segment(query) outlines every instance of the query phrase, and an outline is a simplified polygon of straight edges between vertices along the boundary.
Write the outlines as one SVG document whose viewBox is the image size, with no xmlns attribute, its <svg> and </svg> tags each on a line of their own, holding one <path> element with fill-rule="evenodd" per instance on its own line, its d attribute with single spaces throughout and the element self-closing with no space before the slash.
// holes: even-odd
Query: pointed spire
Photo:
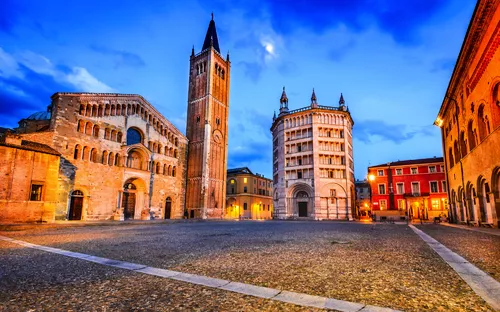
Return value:
<svg viewBox="0 0 500 312">
<path fill-rule="evenodd" d="M 195 56 L 194 46 L 194 44 L 192 48 L 192 52 L 191 56 Z"/>
<path fill-rule="evenodd" d="M 342 92 L 339 100 L 339 104 L 342 105 L 340 106 L 345 105 L 345 101 L 344 100 Z"/>
<path fill-rule="evenodd" d="M 273 118 L 273 122 L 276 118 L 276 111 L 274 111 Z"/>
<path fill-rule="evenodd" d="M 213 12 L 212 15 L 212 19 L 209 24 L 209 25 L 204 42 L 202 47 L 202 51 L 212 47 L 218 52 L 220 53 L 220 51 L 217 34 L 214 20 L 213 19 Z"/>
<path fill-rule="evenodd" d="M 311 106 L 313 105 L 317 105 L 317 100 L 314 88 L 313 89 L 311 97 Z"/>
<path fill-rule="evenodd" d="M 283 87 L 282 95 L 281 96 L 280 100 L 280 104 L 286 104 L 286 107 L 288 103 L 288 99 L 285 91 L 285 87 Z"/>
<path fill-rule="evenodd" d="M 228 49 L 226 60 L 227 61 L 229 62 L 230 58 L 229 55 L 229 51 Z"/>
</svg>

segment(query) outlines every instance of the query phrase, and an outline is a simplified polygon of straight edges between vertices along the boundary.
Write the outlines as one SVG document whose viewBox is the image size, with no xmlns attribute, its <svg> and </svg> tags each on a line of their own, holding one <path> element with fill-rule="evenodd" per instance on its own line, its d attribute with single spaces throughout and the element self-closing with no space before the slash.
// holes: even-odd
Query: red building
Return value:
<svg viewBox="0 0 500 312">
<path fill-rule="evenodd" d="M 372 214 L 379 220 L 389 219 L 398 220 L 404 220 L 408 216 L 412 219 L 431 219 L 444 215 L 448 216 L 447 190 L 443 158 L 441 157 L 400 161 L 368 167 L 368 176 L 372 197 Z"/>
</svg>

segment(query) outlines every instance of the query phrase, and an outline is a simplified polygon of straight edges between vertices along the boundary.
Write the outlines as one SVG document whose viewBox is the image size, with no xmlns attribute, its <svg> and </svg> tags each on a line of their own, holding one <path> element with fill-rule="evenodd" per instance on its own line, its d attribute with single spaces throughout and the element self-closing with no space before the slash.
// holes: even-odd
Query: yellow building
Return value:
<svg viewBox="0 0 500 312">
<path fill-rule="evenodd" d="M 271 219 L 273 214 L 272 191 L 273 187 L 272 180 L 266 178 L 262 175 L 253 173 L 247 166 L 242 168 L 228 169 L 227 174 L 226 201 L 226 210 L 225 217 L 228 219 Z"/>
</svg>

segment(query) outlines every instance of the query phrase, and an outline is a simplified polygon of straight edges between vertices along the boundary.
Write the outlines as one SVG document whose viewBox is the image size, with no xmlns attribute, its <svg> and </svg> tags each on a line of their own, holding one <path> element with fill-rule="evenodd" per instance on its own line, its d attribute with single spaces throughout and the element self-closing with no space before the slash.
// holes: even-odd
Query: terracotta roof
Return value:
<svg viewBox="0 0 500 312">
<path fill-rule="evenodd" d="M 431 158 L 427 158 L 410 160 L 397 161 L 368 167 L 369 168 L 383 167 L 392 166 L 399 166 L 417 164 L 422 164 L 433 163 L 444 162 L 443 157 L 435 157 Z"/>
<path fill-rule="evenodd" d="M 62 155 L 59 152 L 44 144 L 39 143 L 30 141 L 22 140 L 20 145 L 11 144 L 5 143 L 5 139 L 1 139 L 3 140 L 0 140 L 0 146 L 5 146 L 20 149 L 49 154 L 58 156 Z"/>
</svg>

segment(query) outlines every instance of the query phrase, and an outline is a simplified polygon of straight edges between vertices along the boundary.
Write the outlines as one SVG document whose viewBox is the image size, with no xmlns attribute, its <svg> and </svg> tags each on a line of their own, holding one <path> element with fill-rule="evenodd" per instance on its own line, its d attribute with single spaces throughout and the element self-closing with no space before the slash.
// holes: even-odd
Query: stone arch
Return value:
<svg viewBox="0 0 500 312">
<path fill-rule="evenodd" d="M 88 146 L 84 146 L 82 154 L 82 160 L 87 161 L 89 160 L 90 156 L 90 148 Z"/>
<path fill-rule="evenodd" d="M 85 122 L 83 120 L 79 120 L 77 128 L 77 131 L 81 133 L 85 133 Z"/>
<path fill-rule="evenodd" d="M 473 119 L 469 120 L 467 127 L 467 135 L 469 144 L 469 148 L 471 152 L 475 147 L 476 145 L 476 131 L 474 127 L 473 120 L 471 120 Z"/>
<path fill-rule="evenodd" d="M 478 122 L 479 141 L 478 143 L 483 141 L 485 138 L 490 132 L 489 121 L 487 116 L 485 112 L 485 105 L 481 104 L 478 109 L 478 114 L 477 118 Z"/>
<path fill-rule="evenodd" d="M 176 166 L 173 166 L 172 171 L 172 176 L 175 177 L 176 175 Z"/>
<path fill-rule="evenodd" d="M 98 125 L 94 125 L 93 129 L 92 134 L 95 138 L 98 138 L 99 136 L 100 127 Z"/>
<path fill-rule="evenodd" d="M 448 158 L 449 168 L 450 170 L 454 165 L 454 161 L 452 149 L 450 146 L 448 153 L 449 152 Z"/>
<path fill-rule="evenodd" d="M 103 151 L 102 156 L 102 163 L 103 165 L 107 165 L 108 163 L 108 153 L 109 155 L 108 151 Z"/>
<path fill-rule="evenodd" d="M 131 148 L 127 153 L 127 158 L 126 167 L 141 170 L 149 170 L 147 169 L 147 165 L 148 155 L 142 149 L 138 148 Z"/>
<path fill-rule="evenodd" d="M 466 185 L 466 192 L 467 208 L 468 212 L 469 220 L 473 221 L 477 221 L 476 200 L 476 192 L 473 184 L 469 181 Z"/>
<path fill-rule="evenodd" d="M 112 141 L 116 141 L 117 135 L 117 131 L 113 129 L 114 130 L 111 130 L 110 140 Z"/>
<path fill-rule="evenodd" d="M 465 131 L 462 130 L 460 133 L 459 140 L 461 156 L 461 158 L 465 157 L 468 154 L 467 145 L 465 134 Z"/>
<path fill-rule="evenodd" d="M 85 134 L 89 135 L 93 134 L 92 133 L 93 124 L 91 122 L 87 122 L 85 128 Z"/>
<path fill-rule="evenodd" d="M 104 135 L 104 139 L 110 140 L 108 139 L 110 139 L 111 130 L 109 128 L 105 128 Z"/>
<path fill-rule="evenodd" d="M 479 176 L 477 180 L 477 196 L 479 203 L 479 219 L 478 217 L 479 222 L 485 223 L 488 222 L 489 216 L 491 212 L 490 192 L 491 192 L 490 186 L 486 179 L 482 176 Z"/>
<path fill-rule="evenodd" d="M 464 222 L 466 221 L 465 208 L 464 198 L 465 199 L 464 189 L 460 186 L 458 189 L 457 196 L 457 201 L 458 207 L 457 207 L 460 213 L 460 221 Z"/>
<path fill-rule="evenodd" d="M 305 183 L 296 183 L 291 186 L 288 191 L 287 202 L 287 208 L 290 214 L 297 217 L 310 217 L 314 215 L 314 191 L 311 186 Z"/>
<path fill-rule="evenodd" d="M 69 197 L 68 211 L 67 218 L 69 220 L 82 220 L 83 216 L 84 209 L 84 205 L 85 197 L 84 192 L 79 189 L 70 192 Z"/>
<path fill-rule="evenodd" d="M 121 131 L 118 131 L 117 133 L 117 137 L 116 142 L 121 143 L 122 141 L 122 139 L 123 135 Z"/>
<path fill-rule="evenodd" d="M 141 217 L 147 213 L 149 216 L 148 210 L 145 204 L 148 200 L 147 187 L 146 183 L 140 178 L 133 177 L 126 180 L 123 185 L 123 191 L 121 201 L 121 206 L 123 210 L 125 220 L 126 219 L 141 219 Z"/>
<path fill-rule="evenodd" d="M 89 160 L 92 162 L 96 162 L 98 161 L 97 156 L 97 150 L 96 148 L 92 148 L 90 152 L 90 156 Z"/>
<path fill-rule="evenodd" d="M 107 163 L 110 167 L 111 166 L 115 165 L 115 157 L 113 152 L 110 152 L 108 155 L 108 159 Z"/>
<path fill-rule="evenodd" d="M 496 226 L 500 225 L 499 216 L 500 218 L 500 166 L 498 166 L 493 169 L 492 173 L 491 182 L 491 187 L 490 192 L 492 197 L 492 201 L 494 204 L 494 206 L 491 211 L 492 215 L 491 219 L 493 223 L 497 222 Z"/>
<path fill-rule="evenodd" d="M 131 127 L 127 129 L 126 141 L 126 145 L 131 145 L 144 142 L 144 135 L 141 129 L 140 129 L 136 127 Z"/>
<path fill-rule="evenodd" d="M 77 144 L 76 146 L 75 144 L 74 154 L 74 158 L 75 160 L 83 158 L 82 157 L 82 149 L 81 145 Z"/>
</svg>

